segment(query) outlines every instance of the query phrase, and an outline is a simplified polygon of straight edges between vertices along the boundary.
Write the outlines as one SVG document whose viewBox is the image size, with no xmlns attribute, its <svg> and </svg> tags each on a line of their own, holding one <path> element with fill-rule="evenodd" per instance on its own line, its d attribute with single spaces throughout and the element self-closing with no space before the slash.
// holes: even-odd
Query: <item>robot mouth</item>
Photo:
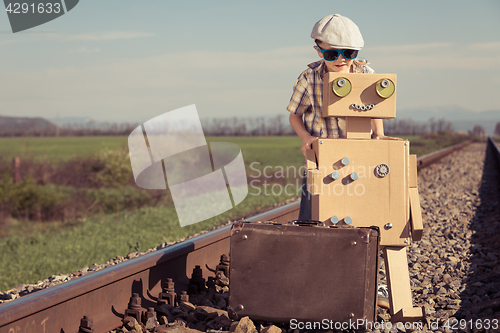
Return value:
<svg viewBox="0 0 500 333">
<path fill-rule="evenodd" d="M 351 104 L 351 107 L 358 110 L 362 111 L 366 111 L 371 110 L 375 107 L 375 104 L 363 105 L 359 105 L 355 103 Z"/>
</svg>

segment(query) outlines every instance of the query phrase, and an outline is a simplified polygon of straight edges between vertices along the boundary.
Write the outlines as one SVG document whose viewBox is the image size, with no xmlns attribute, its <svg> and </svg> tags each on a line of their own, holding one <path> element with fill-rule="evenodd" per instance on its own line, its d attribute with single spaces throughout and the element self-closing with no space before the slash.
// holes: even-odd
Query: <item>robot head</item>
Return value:
<svg viewBox="0 0 500 333">
<path fill-rule="evenodd" d="M 327 72 L 324 77 L 323 94 L 323 117 L 354 117 L 377 118 L 388 119 L 396 117 L 396 74 L 360 74 Z"/>
</svg>

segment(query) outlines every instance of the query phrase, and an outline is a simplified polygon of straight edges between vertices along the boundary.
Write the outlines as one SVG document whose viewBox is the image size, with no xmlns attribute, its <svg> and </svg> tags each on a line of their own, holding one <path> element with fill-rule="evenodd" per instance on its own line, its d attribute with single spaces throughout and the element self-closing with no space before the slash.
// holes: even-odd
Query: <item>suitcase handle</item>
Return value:
<svg viewBox="0 0 500 333">
<path fill-rule="evenodd" d="M 320 221 L 316 220 L 294 220 L 289 223 L 291 224 L 295 224 L 301 226 L 324 226 L 324 223 Z"/>
</svg>

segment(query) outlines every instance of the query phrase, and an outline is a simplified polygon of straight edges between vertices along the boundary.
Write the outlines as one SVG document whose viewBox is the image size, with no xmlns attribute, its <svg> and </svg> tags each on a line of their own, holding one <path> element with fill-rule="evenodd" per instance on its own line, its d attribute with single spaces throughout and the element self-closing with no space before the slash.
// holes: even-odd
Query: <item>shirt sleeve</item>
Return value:
<svg viewBox="0 0 500 333">
<path fill-rule="evenodd" d="M 297 115 L 301 115 L 307 110 L 311 107 L 311 103 L 307 89 L 307 81 L 303 73 L 297 80 L 294 85 L 292 94 L 287 110 L 292 113 Z"/>
<path fill-rule="evenodd" d="M 364 73 L 374 74 L 375 72 L 372 68 L 367 65 L 364 65 L 363 72 Z"/>
</svg>

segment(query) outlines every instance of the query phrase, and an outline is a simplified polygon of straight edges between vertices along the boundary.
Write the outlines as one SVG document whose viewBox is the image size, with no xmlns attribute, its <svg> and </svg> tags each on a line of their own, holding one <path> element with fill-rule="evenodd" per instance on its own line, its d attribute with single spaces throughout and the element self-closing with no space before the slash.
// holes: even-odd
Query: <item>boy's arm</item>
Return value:
<svg viewBox="0 0 500 333">
<path fill-rule="evenodd" d="M 312 147 L 312 142 L 313 142 L 318 139 L 318 137 L 314 137 L 310 135 L 310 133 L 306 130 L 302 119 L 302 115 L 298 115 L 291 113 L 290 112 L 289 121 L 292 127 L 296 133 L 302 141 L 302 143 L 301 150 L 304 156 L 306 156 L 306 149 L 311 149 Z"/>
<path fill-rule="evenodd" d="M 397 138 L 386 136 L 385 137 L 383 125 L 383 120 L 381 119 L 371 119 L 371 125 L 374 139 L 396 140 L 402 140 L 401 138 Z"/>
<path fill-rule="evenodd" d="M 384 136 L 383 120 L 381 119 L 371 119 L 371 125 L 373 133 L 373 137 L 376 139 L 380 139 L 384 137 L 385 135 Z"/>
</svg>

